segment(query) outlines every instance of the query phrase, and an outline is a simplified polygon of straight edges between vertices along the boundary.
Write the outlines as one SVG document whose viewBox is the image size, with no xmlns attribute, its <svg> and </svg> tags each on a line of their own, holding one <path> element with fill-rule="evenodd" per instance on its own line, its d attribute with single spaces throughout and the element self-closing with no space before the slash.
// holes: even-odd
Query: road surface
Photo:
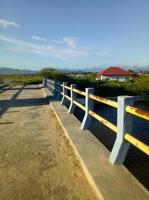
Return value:
<svg viewBox="0 0 149 200">
<path fill-rule="evenodd" d="M 37 86 L 14 86 L 16 87 L 11 87 L 7 90 L 0 90 L 0 199 L 3 200 L 75 200 L 92 200 L 96 199 L 92 190 L 86 179 L 76 158 L 70 146 L 68 141 L 65 137 L 62 130 L 49 106 L 47 101 L 43 96 L 41 89 Z"/>
</svg>

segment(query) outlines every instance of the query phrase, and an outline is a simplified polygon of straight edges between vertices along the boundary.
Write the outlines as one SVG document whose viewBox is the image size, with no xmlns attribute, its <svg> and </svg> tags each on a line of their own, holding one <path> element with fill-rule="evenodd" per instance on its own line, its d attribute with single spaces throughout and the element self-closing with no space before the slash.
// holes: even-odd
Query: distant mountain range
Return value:
<svg viewBox="0 0 149 200">
<path fill-rule="evenodd" d="M 34 74 L 38 71 L 27 70 L 23 70 L 25 69 L 22 70 L 20 69 L 16 69 L 5 67 L 0 67 L 0 74 L 8 75 L 17 74 L 22 74 L 20 75 L 27 74 Z"/>
<path fill-rule="evenodd" d="M 8 75 L 15 74 L 34 74 L 38 72 L 39 71 L 27 70 L 24 69 L 20 70 L 22 69 L 17 69 L 6 67 L 0 67 L 0 74 Z M 59 70 L 62 72 L 79 72 L 77 73 L 82 72 L 97 72 L 102 70 L 108 67 L 109 66 L 98 66 L 96 67 L 79 68 L 73 68 L 69 67 L 71 68 L 65 68 Z M 129 69 L 133 70 L 135 72 L 143 71 L 147 72 L 148 71 L 149 73 L 149 66 L 119 66 L 121 67 L 128 70 Z"/>
<path fill-rule="evenodd" d="M 25 70 L 17 69 L 6 67 L 0 67 L 0 74 L 8 75 L 17 74 L 23 74 L 21 75 L 26 74 L 34 74 L 38 72 L 38 71 L 29 70 Z M 65 73 L 66 72 L 79 72 L 77 73 L 82 72 L 97 72 L 104 69 L 106 67 L 94 67 L 90 68 L 81 68 L 83 69 L 77 68 L 72 68 L 68 69 L 70 68 L 65 68 L 59 69 L 60 71 Z"/>
<path fill-rule="evenodd" d="M 77 68 L 69 68 L 71 69 L 65 68 L 61 69 L 60 71 L 67 72 L 98 72 L 105 69 L 106 68 L 110 67 L 108 66 L 98 66 L 96 67 L 79 68 L 75 67 Z M 131 70 L 130 69 L 134 71 L 135 72 L 143 71 L 145 72 L 149 72 L 149 66 L 118 66 L 120 67 L 127 70 Z"/>
</svg>

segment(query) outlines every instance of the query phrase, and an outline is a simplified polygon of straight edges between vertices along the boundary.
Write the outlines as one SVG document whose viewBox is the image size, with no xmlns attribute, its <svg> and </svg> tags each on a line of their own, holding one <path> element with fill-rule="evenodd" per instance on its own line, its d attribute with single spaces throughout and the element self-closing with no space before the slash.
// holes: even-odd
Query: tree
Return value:
<svg viewBox="0 0 149 200">
<path fill-rule="evenodd" d="M 71 77 L 70 79 L 66 74 L 59 71 L 53 68 L 44 68 L 40 70 L 39 75 L 43 77 L 43 78 L 47 78 L 59 81 L 65 82 L 66 81 L 70 82 L 71 81 Z"/>
<path fill-rule="evenodd" d="M 43 77 L 44 78 L 53 78 L 53 75 L 58 71 L 56 69 L 52 68 L 44 67 L 46 68 L 44 68 L 39 71 L 39 75 Z"/>
</svg>

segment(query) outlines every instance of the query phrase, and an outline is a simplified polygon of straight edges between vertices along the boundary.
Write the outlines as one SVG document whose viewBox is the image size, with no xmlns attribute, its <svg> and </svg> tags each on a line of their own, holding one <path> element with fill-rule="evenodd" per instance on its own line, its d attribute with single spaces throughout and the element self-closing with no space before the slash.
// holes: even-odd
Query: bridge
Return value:
<svg viewBox="0 0 149 200">
<path fill-rule="evenodd" d="M 148 191 L 139 182 L 123 165 L 129 154 L 130 144 L 141 151 L 148 162 L 149 148 L 147 144 L 136 137 L 132 134 L 126 131 L 132 122 L 127 119 L 129 113 L 135 116 L 147 121 L 149 117 L 148 113 L 140 109 L 136 109 L 133 104 L 135 100 L 140 100 L 140 97 L 133 98 L 131 97 L 120 97 L 117 102 L 112 100 L 99 97 L 94 95 L 93 88 L 88 88 L 84 91 L 78 90 L 74 84 L 69 86 L 65 83 L 56 82 L 52 80 L 43 80 L 44 88 L 37 86 L 17 86 L 0 88 L 0 115 L 1 119 L 0 124 L 1 146 L 0 161 L 0 195 L 2 199 L 98 199 L 148 199 L 149 195 Z M 94 120 L 98 121 L 111 129 L 111 134 L 117 135 L 111 152 L 91 133 L 90 129 Z M 118 111 L 117 124 L 112 123 L 96 112 L 96 106 L 95 101 L 111 106 Z M 73 115 L 81 114 L 77 107 L 84 112 L 81 122 Z M 104 129 L 98 129 L 99 132 L 105 133 Z M 141 100 L 147 98 L 141 96 Z"/>
</svg>

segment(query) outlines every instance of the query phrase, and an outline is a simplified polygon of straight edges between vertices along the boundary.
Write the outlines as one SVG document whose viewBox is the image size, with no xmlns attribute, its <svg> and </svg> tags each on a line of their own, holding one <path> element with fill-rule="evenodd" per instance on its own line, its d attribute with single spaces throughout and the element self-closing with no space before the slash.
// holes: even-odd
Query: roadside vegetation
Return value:
<svg viewBox="0 0 149 200">
<path fill-rule="evenodd" d="M 4 84 L 9 85 L 24 84 L 24 85 L 29 84 L 37 84 L 41 83 L 42 79 L 42 77 L 38 75 L 0 75 L 0 79 L 1 83 L 3 82 Z"/>
<path fill-rule="evenodd" d="M 132 80 L 126 80 L 125 82 L 113 81 L 99 81 L 95 80 L 96 75 L 95 73 L 91 73 L 80 77 L 73 76 L 75 77 L 71 77 L 71 81 L 69 76 L 68 82 L 71 82 L 77 84 L 79 89 L 84 89 L 87 87 L 93 87 L 95 90 L 95 94 L 102 96 L 109 96 L 128 95 L 149 95 L 149 74 L 146 73 L 146 74 L 135 75 Z"/>
<path fill-rule="evenodd" d="M 138 75 L 134 75 L 133 79 L 132 80 L 128 80 L 124 82 L 114 81 L 104 81 L 104 82 L 96 80 L 96 73 L 90 73 L 84 72 L 86 73 L 79 73 L 82 74 L 78 76 L 79 72 L 72 73 L 65 73 L 57 70 L 53 68 L 44 68 L 37 73 L 38 74 L 30 75 L 0 75 L 0 80 L 2 83 L 2 79 L 7 85 L 10 84 L 39 84 L 41 83 L 43 78 L 49 78 L 55 80 L 57 80 L 63 82 L 68 82 L 68 84 L 75 83 L 79 89 L 83 90 L 87 87 L 93 87 L 95 90 L 95 94 L 102 96 L 109 96 L 128 95 L 141 95 L 146 94 L 144 95 L 149 95 L 149 73 L 142 74 Z"/>
</svg>

